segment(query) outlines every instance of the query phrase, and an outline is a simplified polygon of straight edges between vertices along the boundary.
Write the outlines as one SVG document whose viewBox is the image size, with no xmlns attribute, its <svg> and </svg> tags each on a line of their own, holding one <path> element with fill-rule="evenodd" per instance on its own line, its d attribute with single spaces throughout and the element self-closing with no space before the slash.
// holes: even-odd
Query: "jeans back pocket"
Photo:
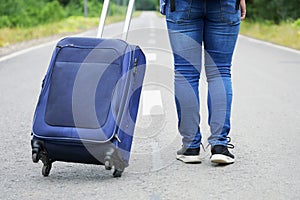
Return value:
<svg viewBox="0 0 300 200">
<path fill-rule="evenodd" d="M 171 13 L 170 4 L 168 0 L 167 2 L 166 17 L 167 21 L 170 21 L 176 23 L 180 23 L 190 19 L 190 14 L 192 2 L 192 0 L 175 0 L 175 7 L 176 7 L 175 11 L 172 11 Z"/>
<path fill-rule="evenodd" d="M 236 6 L 238 0 L 220 0 L 221 10 L 221 20 L 226 23 L 234 25 L 235 24 L 239 24 L 240 22 L 240 11 L 239 7 L 238 10 Z"/>
</svg>

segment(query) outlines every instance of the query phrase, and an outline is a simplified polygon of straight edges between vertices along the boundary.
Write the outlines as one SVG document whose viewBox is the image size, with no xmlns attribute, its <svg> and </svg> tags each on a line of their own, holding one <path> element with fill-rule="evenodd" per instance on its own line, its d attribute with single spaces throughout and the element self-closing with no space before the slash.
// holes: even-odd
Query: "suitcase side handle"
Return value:
<svg viewBox="0 0 300 200">
<path fill-rule="evenodd" d="M 130 25 L 135 0 L 129 0 L 125 21 L 122 34 L 122 38 L 123 40 L 127 40 L 128 33 Z M 103 35 L 104 26 L 106 18 L 109 5 L 110 1 L 111 0 L 104 0 L 104 1 L 100 18 L 99 23 L 98 31 L 97 34 L 97 38 L 101 38 Z"/>
</svg>

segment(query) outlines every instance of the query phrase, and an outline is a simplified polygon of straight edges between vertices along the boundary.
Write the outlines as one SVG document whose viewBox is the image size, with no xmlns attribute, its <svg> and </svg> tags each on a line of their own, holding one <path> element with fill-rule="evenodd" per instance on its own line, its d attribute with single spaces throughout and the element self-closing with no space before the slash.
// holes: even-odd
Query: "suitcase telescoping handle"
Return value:
<svg viewBox="0 0 300 200">
<path fill-rule="evenodd" d="M 127 40 L 128 33 L 131 20 L 134 4 L 135 0 L 129 0 L 126 16 L 124 25 L 123 29 L 122 38 L 123 40 Z M 110 0 L 104 0 L 104 1 L 100 18 L 100 20 L 97 34 L 97 38 L 101 38 L 103 34 L 104 27 L 105 21 L 107 14 L 108 9 Z"/>
</svg>

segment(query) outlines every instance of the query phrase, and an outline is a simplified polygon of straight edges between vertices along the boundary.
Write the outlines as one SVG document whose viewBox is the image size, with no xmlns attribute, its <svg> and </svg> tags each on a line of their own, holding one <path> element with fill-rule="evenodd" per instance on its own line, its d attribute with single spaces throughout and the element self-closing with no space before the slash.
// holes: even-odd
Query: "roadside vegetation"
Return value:
<svg viewBox="0 0 300 200">
<path fill-rule="evenodd" d="M 20 42 L 41 38 L 54 35 L 66 35 L 85 31 L 97 27 L 99 22 L 99 17 L 92 17 L 86 18 L 82 16 L 72 16 L 57 22 L 50 23 L 31 27 L 26 27 L 4 28 L 0 29 L 0 48 L 3 47 L 9 46 L 10 44 L 14 44 Z M 115 15 L 113 16 L 108 16 L 106 20 L 106 24 L 107 24 L 124 20 L 124 15 Z M 135 16 L 140 13 L 134 13 Z"/>
<path fill-rule="evenodd" d="M 248 36 L 267 41 L 281 45 L 286 46 L 300 50 L 300 10 L 299 8 L 300 0 L 246 0 L 247 6 L 247 15 L 246 20 L 242 22 L 241 29 L 241 33 Z"/>
<path fill-rule="evenodd" d="M 249 20 L 246 19 L 246 20 L 242 22 L 241 27 L 241 34 L 244 35 L 258 39 L 270 42 L 276 44 L 292 48 L 300 50 L 300 19 L 299 19 L 295 21 L 287 20 L 289 21 L 283 21 L 278 24 L 276 24 L 273 22 L 269 21 L 257 22 Z"/>
<path fill-rule="evenodd" d="M 104 0 L 27 0 L 0 0 L 0 47 L 5 47 L 18 42 L 59 34 L 64 35 L 83 31 L 97 27 L 103 1 Z M 297 49 L 300 49 L 300 17 L 299 0 L 247 0 L 247 16 L 246 20 L 242 22 L 241 29 L 241 33 L 248 36 Z M 126 11 L 126 7 L 128 0 L 111 0 L 107 22 L 109 23 L 123 20 Z M 136 10 L 158 10 L 159 0 L 140 0 L 135 3 Z M 85 4 L 88 12 L 84 12 Z"/>
<path fill-rule="evenodd" d="M 62 34 L 63 35 L 80 32 L 97 26 L 98 24 L 100 14 L 102 7 L 102 2 L 98 0 L 38 0 L 40 1 L 32 0 L 21 1 L 19 0 L 0 0 L 0 47 L 5 47 L 16 43 L 33 39 L 45 37 L 58 34 Z M 124 13 L 127 11 L 125 7 L 112 2 L 110 5 L 106 22 L 108 23 L 120 21 L 124 18 Z"/>
</svg>

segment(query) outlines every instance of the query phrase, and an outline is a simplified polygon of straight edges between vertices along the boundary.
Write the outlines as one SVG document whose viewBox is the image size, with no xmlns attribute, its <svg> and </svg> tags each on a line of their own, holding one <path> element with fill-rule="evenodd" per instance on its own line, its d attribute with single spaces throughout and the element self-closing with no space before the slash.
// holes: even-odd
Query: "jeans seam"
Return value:
<svg viewBox="0 0 300 200">
<path fill-rule="evenodd" d="M 206 0 L 203 1 L 204 3 L 203 9 L 204 13 L 203 15 L 206 16 L 207 9 L 206 5 L 207 7 L 207 4 Z"/>
<path fill-rule="evenodd" d="M 190 1 L 190 2 L 188 14 L 188 19 L 190 19 L 191 10 L 192 6 L 193 0 Z"/>
</svg>

